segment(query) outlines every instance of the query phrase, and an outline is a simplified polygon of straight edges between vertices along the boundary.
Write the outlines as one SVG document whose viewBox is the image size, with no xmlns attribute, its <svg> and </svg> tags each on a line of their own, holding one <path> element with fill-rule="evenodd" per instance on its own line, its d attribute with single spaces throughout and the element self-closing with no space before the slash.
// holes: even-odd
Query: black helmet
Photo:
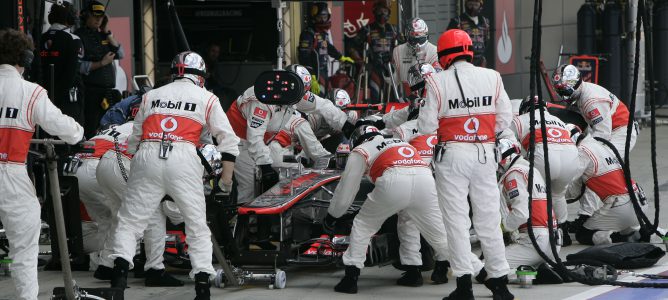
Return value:
<svg viewBox="0 0 668 300">
<path fill-rule="evenodd" d="M 351 144 L 351 148 L 355 148 L 366 141 L 376 136 L 381 135 L 380 131 L 377 127 L 370 125 L 361 125 L 355 129 L 351 135 L 350 140 Z"/>
<path fill-rule="evenodd" d="M 520 105 L 519 112 L 520 115 L 524 114 L 530 111 L 531 107 L 531 96 L 526 96 L 528 97 L 524 99 Z M 537 109 L 542 105 L 544 108 L 545 104 L 545 103 L 541 101 L 539 101 L 537 96 L 534 96 L 533 99 L 534 104 L 534 108 Z"/>
<path fill-rule="evenodd" d="M 309 20 L 308 18 L 309 25 L 313 26 L 316 30 L 325 31 L 331 29 L 331 13 L 326 2 L 318 2 L 311 4 L 309 12 Z"/>
</svg>

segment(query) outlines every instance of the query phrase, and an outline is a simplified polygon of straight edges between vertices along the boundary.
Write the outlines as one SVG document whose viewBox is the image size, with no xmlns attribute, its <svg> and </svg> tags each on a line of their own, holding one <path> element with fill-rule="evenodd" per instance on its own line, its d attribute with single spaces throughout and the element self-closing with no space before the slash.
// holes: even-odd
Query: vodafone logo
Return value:
<svg viewBox="0 0 668 300">
<path fill-rule="evenodd" d="M 410 158 L 414 156 L 415 155 L 415 151 L 412 148 L 403 146 L 405 147 L 399 147 L 397 151 L 398 151 L 399 155 L 400 155 L 406 158 Z"/>
<path fill-rule="evenodd" d="M 560 138 L 563 134 L 561 130 L 554 128 L 549 128 L 547 131 L 548 135 L 551 137 L 556 138 Z"/>
<path fill-rule="evenodd" d="M 178 128 L 178 124 L 176 120 L 172 117 L 166 117 L 168 118 L 164 118 L 160 123 L 161 129 L 165 132 L 169 133 L 174 131 Z"/>
<path fill-rule="evenodd" d="M 479 121 L 477 118 L 473 117 L 470 117 L 464 124 L 464 129 L 466 133 L 472 134 L 477 132 L 479 127 Z"/>
<path fill-rule="evenodd" d="M 427 145 L 430 147 L 434 147 L 437 143 L 437 136 L 434 135 L 434 136 L 429 137 L 427 140 Z"/>
</svg>

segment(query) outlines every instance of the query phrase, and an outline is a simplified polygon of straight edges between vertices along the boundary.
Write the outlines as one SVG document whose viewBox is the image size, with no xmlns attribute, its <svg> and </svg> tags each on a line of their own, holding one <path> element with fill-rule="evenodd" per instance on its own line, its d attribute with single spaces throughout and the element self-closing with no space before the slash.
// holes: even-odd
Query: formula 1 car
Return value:
<svg viewBox="0 0 668 300">
<path fill-rule="evenodd" d="M 234 237 L 240 250 L 239 255 L 231 261 L 237 266 L 271 266 L 276 267 L 293 265 L 300 266 L 313 266 L 340 265 L 341 257 L 348 245 L 348 240 L 354 217 L 362 206 L 368 193 L 374 189 L 374 184 L 364 178 L 360 184 L 360 189 L 347 213 L 338 220 L 334 236 L 329 236 L 322 231 L 322 222 L 327 213 L 327 209 L 341 176 L 341 170 L 306 170 L 282 179 L 277 184 L 255 199 L 239 208 L 234 233 Z M 370 242 L 365 263 L 368 266 L 382 266 L 398 260 L 398 241 L 396 233 L 396 216 L 387 220 L 377 234 L 373 236 Z M 276 250 L 263 250 L 252 247 L 262 229 L 261 226 L 270 226 L 269 240 L 277 246 Z M 423 269 L 431 269 L 433 255 L 429 246 L 424 243 L 422 256 L 426 259 Z"/>
</svg>

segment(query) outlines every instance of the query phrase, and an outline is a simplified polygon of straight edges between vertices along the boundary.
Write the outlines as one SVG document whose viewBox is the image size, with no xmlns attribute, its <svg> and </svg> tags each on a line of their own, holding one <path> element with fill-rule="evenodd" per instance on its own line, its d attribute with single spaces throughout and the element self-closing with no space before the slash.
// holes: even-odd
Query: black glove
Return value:
<svg viewBox="0 0 668 300">
<path fill-rule="evenodd" d="M 583 224 L 588 220 L 590 216 L 586 215 L 579 215 L 579 217 L 572 222 L 571 223 L 568 229 L 570 230 L 567 230 L 571 233 L 576 233 L 581 227 L 582 229 Z"/>
<path fill-rule="evenodd" d="M 266 164 L 264 165 L 260 165 L 261 175 L 260 177 L 263 189 L 263 191 L 275 185 L 279 180 L 279 174 L 272 168 L 270 164 Z"/>
<path fill-rule="evenodd" d="M 356 128 L 360 126 L 367 125 L 374 125 L 374 122 L 370 120 L 364 119 L 360 119 L 355 123 L 354 128 Z"/>
<path fill-rule="evenodd" d="M 374 126 L 380 130 L 386 129 L 385 128 L 386 126 L 383 120 L 381 119 L 379 120 L 378 120 L 374 122 L 373 121 L 373 126 Z"/>
<path fill-rule="evenodd" d="M 336 226 L 336 223 L 338 219 L 334 217 L 328 213 L 326 217 L 324 218 L 322 226 L 323 226 L 323 232 L 326 234 L 331 235 L 329 236 L 334 235 Z"/>
<path fill-rule="evenodd" d="M 346 121 L 343 127 L 342 128 L 342 132 L 346 138 L 349 138 L 352 134 L 356 127 L 356 126 L 351 123 L 347 121 Z"/>
</svg>

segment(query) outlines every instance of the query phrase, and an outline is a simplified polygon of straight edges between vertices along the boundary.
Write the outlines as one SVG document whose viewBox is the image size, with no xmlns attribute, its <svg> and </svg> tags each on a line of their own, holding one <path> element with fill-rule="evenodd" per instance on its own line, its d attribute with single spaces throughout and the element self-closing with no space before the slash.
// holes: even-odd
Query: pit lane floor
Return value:
<svg viewBox="0 0 668 300">
<path fill-rule="evenodd" d="M 453 278 L 445 285 L 430 285 L 429 280 L 430 272 L 423 273 L 425 285 L 418 288 L 399 287 L 394 284 L 402 272 L 390 266 L 380 268 L 376 267 L 364 268 L 359 281 L 359 293 L 355 295 L 346 295 L 333 292 L 333 287 L 343 275 L 343 269 L 329 269 L 293 268 L 287 269 L 287 287 L 282 290 L 269 290 L 266 284 L 251 284 L 237 288 L 211 289 L 213 299 L 414 299 L 441 299 L 456 287 Z M 560 299 L 668 299 L 668 289 L 630 289 L 607 286 L 593 287 L 575 283 L 535 286 L 530 289 L 521 289 L 516 284 L 509 287 L 518 299 L 539 299 L 543 300 Z M 186 282 L 186 286 L 177 288 L 145 288 L 142 279 L 129 278 L 129 287 L 125 293 L 125 299 L 131 300 L 146 299 L 181 300 L 194 298 L 194 282 L 184 273 L 175 275 Z M 641 133 L 636 146 L 631 155 L 632 172 L 635 179 L 642 184 L 649 198 L 653 200 L 650 154 L 650 131 L 646 127 Z M 662 199 L 668 196 L 668 126 L 657 127 L 657 155 L 659 182 Z M 63 285 L 61 272 L 39 271 L 39 300 L 48 300 L 54 287 Z M 74 272 L 74 277 L 80 287 L 107 287 L 108 283 L 94 279 L 91 272 Z M 14 299 L 11 279 L 0 275 L 0 299 Z M 639 274 L 644 272 L 656 274 L 668 271 L 668 258 L 664 257 L 658 264 L 647 270 L 638 270 Z M 482 284 L 474 284 L 474 295 L 480 299 L 491 299 L 491 293 Z M 567 255 L 586 248 L 576 244 L 562 249 L 561 254 L 563 260 Z M 661 212 L 661 227 L 668 228 L 668 206 L 663 205 Z M 577 209 L 576 204 L 569 207 L 573 219 Z M 647 213 L 652 220 L 654 211 L 652 207 Z M 628 277 L 624 280 L 639 280 L 639 278 Z M 655 236 L 653 241 L 658 242 Z"/>
</svg>

